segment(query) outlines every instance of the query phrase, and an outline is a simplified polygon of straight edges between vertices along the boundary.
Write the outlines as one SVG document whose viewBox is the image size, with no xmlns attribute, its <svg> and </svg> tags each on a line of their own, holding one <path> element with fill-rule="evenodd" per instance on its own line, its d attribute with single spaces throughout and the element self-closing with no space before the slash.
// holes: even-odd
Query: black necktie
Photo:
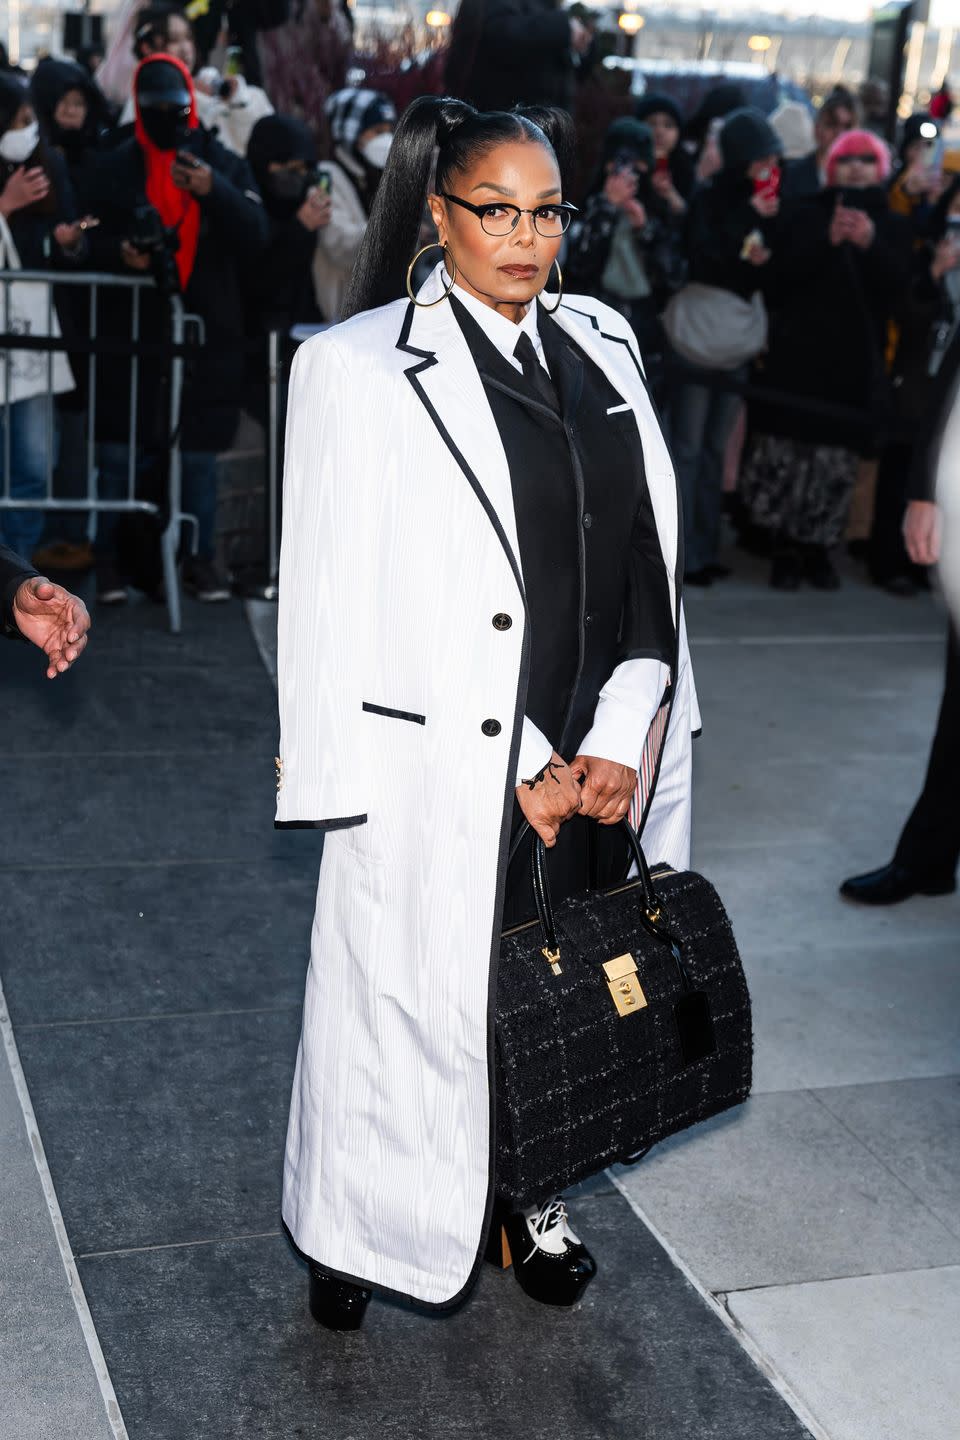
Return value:
<svg viewBox="0 0 960 1440">
<path fill-rule="evenodd" d="M 535 348 L 528 333 L 524 331 L 520 335 L 514 350 L 514 356 L 521 364 L 524 377 L 539 400 L 555 411 L 560 409 L 556 390 L 547 372 L 538 359 Z"/>
</svg>

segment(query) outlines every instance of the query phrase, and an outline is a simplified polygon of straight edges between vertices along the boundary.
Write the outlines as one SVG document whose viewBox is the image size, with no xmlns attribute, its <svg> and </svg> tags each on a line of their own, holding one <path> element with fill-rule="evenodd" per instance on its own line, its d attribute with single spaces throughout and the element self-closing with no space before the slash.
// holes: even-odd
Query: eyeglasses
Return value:
<svg viewBox="0 0 960 1440">
<path fill-rule="evenodd" d="M 573 214 L 577 212 L 577 207 L 568 202 L 541 205 L 531 209 L 524 209 L 512 204 L 499 202 L 477 205 L 441 191 L 442 198 L 458 205 L 478 216 L 485 233 L 497 237 L 507 236 L 515 230 L 523 214 L 531 214 L 536 231 L 545 238 L 557 238 L 567 230 Z"/>
</svg>

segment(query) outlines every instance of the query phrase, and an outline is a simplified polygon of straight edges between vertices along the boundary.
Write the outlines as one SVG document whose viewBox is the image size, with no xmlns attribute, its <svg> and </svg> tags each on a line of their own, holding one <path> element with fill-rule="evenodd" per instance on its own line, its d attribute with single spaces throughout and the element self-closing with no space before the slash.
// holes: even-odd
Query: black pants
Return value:
<svg viewBox="0 0 960 1440">
<path fill-rule="evenodd" d="M 960 642 L 956 626 L 951 624 L 948 637 L 945 688 L 923 790 L 899 840 L 894 860 L 914 871 L 948 876 L 955 872 L 960 856 Z"/>
<path fill-rule="evenodd" d="M 906 505 L 906 489 L 913 459 L 913 443 L 897 441 L 888 445 L 883 451 L 878 465 L 873 518 L 869 542 L 868 561 L 871 578 L 881 584 L 899 576 L 910 575 L 914 569 L 907 554 L 902 534 L 902 526 Z"/>
</svg>

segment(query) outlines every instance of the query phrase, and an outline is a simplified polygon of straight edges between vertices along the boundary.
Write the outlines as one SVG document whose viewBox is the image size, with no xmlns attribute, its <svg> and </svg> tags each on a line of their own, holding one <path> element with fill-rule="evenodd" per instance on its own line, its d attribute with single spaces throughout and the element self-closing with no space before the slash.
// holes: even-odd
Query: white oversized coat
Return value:
<svg viewBox="0 0 960 1440">
<path fill-rule="evenodd" d="M 284 1168 L 283 1218 L 298 1248 L 342 1276 L 440 1308 L 459 1302 L 475 1275 L 493 1201 L 493 1031 L 500 911 L 524 706 L 528 643 L 509 470 L 479 374 L 449 304 L 421 309 L 402 300 L 361 315 L 307 342 L 296 355 L 289 402 L 279 616 L 280 773 L 276 823 L 326 827 Z M 679 630 L 674 700 L 658 785 L 643 836 L 648 860 L 686 868 L 689 849 L 690 738 L 699 723 L 678 594 L 678 497 L 671 461 L 644 384 L 634 337 L 623 317 L 594 298 L 566 299 L 554 317 L 608 376 L 633 409 L 642 439 L 647 479 Z M 630 704 L 620 666 L 600 703 Z M 636 710 L 637 765 L 651 714 Z M 439 270 L 426 282 L 421 299 L 439 294 Z"/>
</svg>

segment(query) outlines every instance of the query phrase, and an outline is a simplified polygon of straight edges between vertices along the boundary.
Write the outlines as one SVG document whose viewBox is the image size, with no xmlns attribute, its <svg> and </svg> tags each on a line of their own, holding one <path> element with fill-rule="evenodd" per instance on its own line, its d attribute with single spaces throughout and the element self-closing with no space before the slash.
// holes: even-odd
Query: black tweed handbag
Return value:
<svg viewBox="0 0 960 1440">
<path fill-rule="evenodd" d="M 501 938 L 496 1015 L 496 1192 L 515 1209 L 538 1203 L 617 1161 L 633 1162 L 664 1138 L 746 1100 L 752 1080 L 752 1032 L 750 999 L 731 924 L 715 889 L 701 875 L 658 867 L 651 876 L 635 831 L 625 822 L 639 877 L 615 887 L 578 894 L 552 908 L 542 840 L 531 845 L 532 881 L 538 919 L 504 932 Z"/>
</svg>

